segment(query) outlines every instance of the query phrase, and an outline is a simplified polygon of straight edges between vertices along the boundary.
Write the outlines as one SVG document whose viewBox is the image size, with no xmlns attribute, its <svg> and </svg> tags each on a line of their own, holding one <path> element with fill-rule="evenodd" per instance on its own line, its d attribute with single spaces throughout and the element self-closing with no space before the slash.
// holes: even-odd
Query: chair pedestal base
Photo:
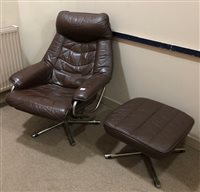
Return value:
<svg viewBox="0 0 200 192">
<path fill-rule="evenodd" d="M 55 128 L 57 128 L 61 126 L 63 126 L 66 134 L 68 138 L 69 142 L 71 146 L 75 146 L 76 142 L 75 141 L 70 127 L 69 124 L 100 124 L 100 121 L 98 120 L 88 120 L 80 119 L 82 120 L 78 119 L 72 119 L 74 120 L 63 121 L 57 124 L 40 131 L 33 134 L 30 136 L 33 138 L 37 137 Z"/>
<path fill-rule="evenodd" d="M 153 181 L 156 188 L 160 188 L 161 186 L 160 182 L 158 178 L 152 162 L 150 157 L 147 156 L 141 152 L 132 152 L 128 153 L 123 153 L 111 154 L 107 154 L 103 156 L 107 159 L 112 159 L 121 157 L 125 157 L 137 155 L 141 155 L 144 160 L 145 164 L 150 175 Z M 174 153 L 180 153 L 185 152 L 185 149 L 183 148 L 176 148 L 174 151 Z"/>
<path fill-rule="evenodd" d="M 100 121 L 98 120 L 86 120 L 88 121 L 84 120 L 69 120 L 68 123 L 71 124 L 100 124 Z"/>
<path fill-rule="evenodd" d="M 51 130 L 55 128 L 57 128 L 64 124 L 64 122 L 61 122 L 57 124 L 52 126 L 40 131 L 33 134 L 30 136 L 33 138 L 37 137 L 42 134 L 46 133 L 46 132 Z"/>
<path fill-rule="evenodd" d="M 67 121 L 65 121 L 64 125 L 64 129 L 69 141 L 69 142 L 71 146 L 75 146 L 76 142 L 75 141 L 71 130 Z"/>
</svg>

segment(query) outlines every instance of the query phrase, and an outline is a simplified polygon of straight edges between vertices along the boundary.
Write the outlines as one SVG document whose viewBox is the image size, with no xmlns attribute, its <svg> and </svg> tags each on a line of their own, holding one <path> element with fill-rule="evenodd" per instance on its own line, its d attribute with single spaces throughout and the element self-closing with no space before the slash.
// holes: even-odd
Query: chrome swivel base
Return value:
<svg viewBox="0 0 200 192">
<path fill-rule="evenodd" d="M 69 124 L 100 124 L 100 121 L 98 120 L 94 120 L 95 116 L 91 116 L 98 108 L 102 99 L 105 90 L 105 86 L 100 92 L 100 93 L 97 100 L 96 106 L 92 109 L 88 111 L 90 114 L 91 115 L 87 115 L 82 113 L 77 113 L 77 110 L 76 110 L 78 103 L 78 101 L 74 101 L 73 104 L 72 110 L 72 114 L 67 116 L 67 120 L 61 122 L 55 125 L 45 129 L 33 134 L 32 135 L 33 138 L 37 137 L 42 134 L 53 129 L 61 126 L 62 124 L 63 126 L 69 141 L 70 145 L 74 146 L 76 142 L 75 141 L 71 130 Z M 14 90 L 14 88 L 11 89 Z"/>
<path fill-rule="evenodd" d="M 128 153 L 123 153 L 111 154 L 107 154 L 103 156 L 107 159 L 112 159 L 120 157 L 124 157 L 136 155 L 141 155 L 144 160 L 145 164 L 150 175 L 156 188 L 161 188 L 161 184 L 158 178 L 152 162 L 150 157 L 146 155 L 141 152 L 132 152 Z M 180 153 L 185 152 L 185 149 L 183 148 L 176 148 L 174 151 L 174 153 Z"/>
<path fill-rule="evenodd" d="M 69 120 L 68 123 L 71 124 L 100 124 L 100 121 L 98 120 L 87 120 L 89 121 L 83 120 Z"/>
<path fill-rule="evenodd" d="M 65 123 L 63 122 L 61 122 L 57 124 L 53 126 L 52 126 L 40 131 L 35 133 L 31 135 L 33 138 L 37 137 L 42 134 L 55 128 L 59 127 Z"/>
<path fill-rule="evenodd" d="M 74 120 L 69 120 L 63 121 L 57 124 L 40 131 L 33 134 L 30 136 L 33 138 L 37 137 L 55 128 L 57 128 L 61 126 L 63 126 L 67 136 L 70 144 L 71 146 L 75 146 L 76 142 L 75 141 L 71 130 L 69 124 L 100 124 L 100 121 L 98 120 L 88 120 L 80 119 L 82 120 L 78 119 L 72 119 Z"/>
</svg>

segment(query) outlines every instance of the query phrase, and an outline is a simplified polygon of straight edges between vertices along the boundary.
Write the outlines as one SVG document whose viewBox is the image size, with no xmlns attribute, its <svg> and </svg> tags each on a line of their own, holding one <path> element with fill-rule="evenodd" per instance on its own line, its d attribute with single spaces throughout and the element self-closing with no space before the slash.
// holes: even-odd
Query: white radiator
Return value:
<svg viewBox="0 0 200 192">
<path fill-rule="evenodd" d="M 13 25 L 8 27 L 0 28 L 0 93 L 10 89 L 11 87 L 11 85 L 9 81 L 9 77 L 14 73 L 23 68 L 22 57 L 20 42 L 19 36 L 19 32 L 18 27 Z"/>
</svg>

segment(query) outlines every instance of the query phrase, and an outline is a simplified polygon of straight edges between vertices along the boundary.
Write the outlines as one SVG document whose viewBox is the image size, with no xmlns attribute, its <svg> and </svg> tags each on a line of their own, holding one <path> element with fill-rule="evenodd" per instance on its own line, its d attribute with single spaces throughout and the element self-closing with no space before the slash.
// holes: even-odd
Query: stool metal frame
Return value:
<svg viewBox="0 0 200 192">
<path fill-rule="evenodd" d="M 152 162 L 150 157 L 146 155 L 141 152 L 131 152 L 127 153 L 123 153 L 109 154 L 107 154 L 103 156 L 107 159 L 112 159 L 121 157 L 125 157 L 137 155 L 143 156 L 142 157 L 144 161 L 148 171 L 151 177 L 156 188 L 160 188 L 161 186 L 161 184 L 159 180 L 155 170 Z M 185 148 L 177 148 L 172 152 L 176 153 L 180 153 L 185 152 Z"/>
</svg>

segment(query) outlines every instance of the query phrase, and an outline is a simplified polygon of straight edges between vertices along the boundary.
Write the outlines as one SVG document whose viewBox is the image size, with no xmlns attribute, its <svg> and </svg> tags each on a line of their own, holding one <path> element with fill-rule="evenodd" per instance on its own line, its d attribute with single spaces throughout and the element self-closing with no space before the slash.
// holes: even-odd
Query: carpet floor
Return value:
<svg viewBox="0 0 200 192">
<path fill-rule="evenodd" d="M 200 153 L 186 145 L 186 153 L 178 154 L 174 154 L 162 160 L 153 160 L 157 173 L 162 185 L 161 189 L 156 189 L 152 183 L 143 161 L 139 156 L 122 158 L 111 160 L 104 159 L 104 154 L 127 149 L 127 146 L 106 134 L 102 125 L 73 125 L 72 127 L 76 141 L 76 146 L 70 146 L 62 126 L 34 139 L 29 136 L 34 132 L 40 130 L 54 124 L 55 122 L 18 111 L 8 106 L 0 106 L 0 127 L 1 149 L 0 153 L 1 163 L 1 192 L 100 192 L 180 192 L 200 192 Z M 112 110 L 106 106 L 102 106 L 97 114 L 98 119 L 103 120 L 107 114 Z"/>
</svg>

